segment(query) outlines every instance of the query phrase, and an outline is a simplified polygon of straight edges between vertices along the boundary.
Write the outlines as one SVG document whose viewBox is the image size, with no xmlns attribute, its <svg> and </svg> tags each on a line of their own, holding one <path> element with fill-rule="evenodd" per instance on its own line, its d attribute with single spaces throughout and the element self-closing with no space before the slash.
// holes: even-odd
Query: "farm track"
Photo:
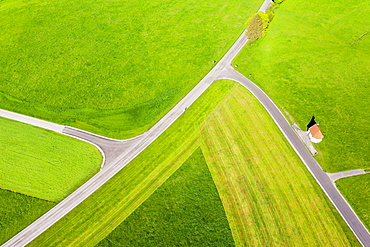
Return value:
<svg viewBox="0 0 370 247">
<path fill-rule="evenodd" d="M 245 86 L 261 103 L 265 107 L 288 141 L 332 202 L 349 226 L 363 246 L 370 246 L 370 235 L 355 213 L 336 188 L 327 175 L 306 149 L 285 118 L 269 97 L 251 81 L 233 69 L 230 65 L 232 60 L 247 42 L 247 37 L 243 33 L 231 48 L 215 67 L 169 112 L 157 123 L 148 131 L 137 137 L 127 140 L 116 140 L 100 136 L 70 127 L 58 125 L 41 120 L 34 119 L 24 116 L 27 121 L 22 121 L 40 127 L 45 128 L 83 140 L 91 143 L 98 147 L 103 154 L 104 158 L 101 171 L 57 205 L 26 228 L 2 245 L 3 246 L 25 246 L 73 209 L 93 193 L 137 156 L 170 126 L 209 86 L 214 81 L 222 79 L 231 79 Z M 265 11 L 271 3 L 271 0 L 265 0 L 259 11 Z M 4 111 L 0 111 L 0 116 L 15 119 L 9 116 L 11 113 Z M 23 120 L 16 119 L 18 122 Z"/>
<path fill-rule="evenodd" d="M 333 182 L 335 182 L 340 179 L 350 177 L 359 175 L 363 175 L 368 173 L 370 172 L 366 172 L 365 169 L 354 169 L 356 170 L 342 171 L 344 172 L 331 173 L 327 173 L 327 174 L 332 181 Z"/>
</svg>

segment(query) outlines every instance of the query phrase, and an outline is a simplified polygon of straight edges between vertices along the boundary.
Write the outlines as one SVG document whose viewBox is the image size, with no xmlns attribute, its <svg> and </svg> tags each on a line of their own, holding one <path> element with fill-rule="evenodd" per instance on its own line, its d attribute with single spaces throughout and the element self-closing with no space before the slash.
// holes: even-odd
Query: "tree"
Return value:
<svg viewBox="0 0 370 247">
<path fill-rule="evenodd" d="M 246 23 L 247 28 L 246 34 L 249 40 L 249 41 L 253 42 L 260 38 L 264 37 L 266 34 L 269 23 L 272 21 L 274 14 L 270 11 L 265 12 L 267 13 L 261 12 L 259 12 L 253 15 Z"/>
</svg>

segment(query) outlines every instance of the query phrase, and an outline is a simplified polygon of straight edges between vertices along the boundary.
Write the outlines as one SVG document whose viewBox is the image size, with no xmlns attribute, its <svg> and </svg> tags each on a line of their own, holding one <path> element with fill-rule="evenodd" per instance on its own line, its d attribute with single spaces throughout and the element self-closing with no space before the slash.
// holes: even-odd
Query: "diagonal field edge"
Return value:
<svg viewBox="0 0 370 247">
<path fill-rule="evenodd" d="M 142 135 L 142 139 L 136 139 L 132 146 L 126 150 L 114 160 L 109 168 L 101 171 L 60 203 L 33 223 L 11 239 L 2 246 L 25 246 L 84 200 L 119 171 L 133 159 L 171 125 L 183 112 L 185 108 L 190 106 L 208 87 L 214 81 L 220 79 L 231 79 L 244 84 L 232 77 L 247 79 L 229 66 L 232 60 L 245 44 L 248 41 L 243 33 L 232 47 L 220 61 L 183 99 L 163 118 L 147 132 Z M 261 92 L 268 100 L 263 103 L 253 92 L 251 89 L 244 85 L 249 90 L 259 99 L 263 106 L 267 109 L 271 116 L 298 155 L 307 167 L 316 180 L 337 209 L 355 235 L 363 246 L 370 246 L 370 235 L 357 216 L 352 209 L 332 183 L 323 187 L 322 182 L 326 183 L 329 179 L 327 175 L 323 172 L 321 168 L 304 147 L 303 155 L 297 150 L 295 145 L 299 146 L 303 146 L 299 140 L 289 139 L 286 133 L 292 134 L 284 128 L 279 125 L 278 121 L 289 126 L 288 128 L 292 132 L 291 128 L 287 121 L 275 105 L 264 92 L 251 82 L 255 88 L 253 89 Z M 271 0 L 265 0 L 259 11 L 265 11 L 271 3 Z M 277 116 L 273 116 L 268 109 L 267 106 L 276 108 L 278 112 Z M 233 76 L 223 74 L 225 71 Z M 320 174 L 319 179 L 315 174 Z M 307 165 L 313 163 L 312 167 Z M 297 137 L 293 131 L 293 136 Z M 319 173 L 324 173 L 324 177 Z M 337 205 L 338 202 L 344 203 Z"/>
<path fill-rule="evenodd" d="M 231 48 L 220 61 L 184 98 L 147 132 L 138 139 L 134 139 L 132 145 L 124 151 L 124 152 L 111 162 L 107 168 L 103 169 L 70 195 L 49 211 L 5 243 L 1 246 L 25 246 L 45 231 L 83 201 L 124 167 L 148 146 L 174 122 L 184 111 L 188 107 L 209 87 L 211 83 L 217 79 L 218 75 L 222 72 L 224 67 L 230 64 L 232 60 L 245 44 L 247 39 L 243 32 Z M 270 4 L 272 0 L 265 0 L 259 11 L 265 11 Z"/>
<path fill-rule="evenodd" d="M 233 80 L 239 83 L 251 92 L 259 101 L 264 107 L 272 118 L 299 157 L 313 176 L 324 192 L 330 200 L 347 224 L 361 244 L 366 247 L 370 247 L 370 234 L 349 204 L 338 190 L 327 174 L 323 171 L 321 167 L 308 151 L 295 133 L 286 119 L 273 101 L 269 98 L 267 94 L 263 91 L 255 84 L 243 75 L 236 71 L 231 66 L 227 66 L 217 79 L 228 79 Z"/>
</svg>

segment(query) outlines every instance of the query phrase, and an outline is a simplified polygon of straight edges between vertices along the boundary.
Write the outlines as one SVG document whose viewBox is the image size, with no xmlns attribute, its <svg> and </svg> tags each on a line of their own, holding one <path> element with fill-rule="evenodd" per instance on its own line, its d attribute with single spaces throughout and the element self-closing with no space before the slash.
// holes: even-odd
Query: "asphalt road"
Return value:
<svg viewBox="0 0 370 247">
<path fill-rule="evenodd" d="M 350 206 L 337 189 L 335 185 L 312 156 L 296 134 L 281 112 L 269 97 L 257 86 L 251 81 L 241 74 L 233 69 L 230 65 L 224 69 L 224 71 L 219 75 L 218 79 L 230 79 L 238 82 L 249 90 L 261 103 L 266 109 L 298 155 L 331 201 L 348 225 L 363 246 L 370 247 L 370 235 L 368 231 L 359 219 Z"/>
<path fill-rule="evenodd" d="M 340 179 L 349 177 L 353 176 L 362 175 L 369 173 L 370 172 L 365 172 L 365 169 L 356 169 L 354 170 L 350 170 L 341 172 L 331 173 L 327 173 L 328 177 L 330 178 L 332 182 L 334 182 Z"/>
<path fill-rule="evenodd" d="M 94 192 L 124 167 L 133 159 L 138 155 L 160 135 L 206 90 L 213 81 L 220 79 L 232 79 L 242 84 L 255 95 L 269 112 L 292 146 L 328 196 L 362 244 L 370 247 L 370 237 L 369 233 L 335 187 L 328 177 L 306 149 L 294 132 L 284 117 L 275 105 L 262 90 L 242 75 L 237 72 L 230 67 L 231 61 L 242 48 L 247 41 L 246 37 L 243 33 L 228 52 L 206 76 L 167 114 L 147 132 L 135 138 L 128 140 L 117 140 L 106 138 L 76 129 L 64 126 L 57 126 L 58 132 L 76 137 L 90 142 L 99 147 L 105 157 L 104 165 L 101 171 L 61 202 L 22 231 L 6 242 L 3 246 L 25 246 L 73 209 Z M 272 0 L 266 0 L 259 11 L 264 11 Z"/>
<path fill-rule="evenodd" d="M 130 139 L 126 142 L 97 136 L 87 132 L 64 126 L 61 127 L 50 123 L 51 127 L 46 124 L 49 128 L 57 127 L 58 132 L 76 137 L 93 143 L 99 147 L 105 157 L 105 163 L 102 169 L 88 181 L 66 198 L 42 216 L 5 243 L 2 246 L 6 247 L 11 246 L 25 246 L 45 231 L 88 197 L 123 168 L 133 159 L 138 155 L 168 128 L 210 85 L 214 81 L 216 80 L 225 67 L 229 65 L 236 54 L 240 51 L 247 41 L 246 37 L 243 33 L 228 52 L 215 66 L 187 95 L 157 123 L 148 131 L 137 138 Z M 35 118 L 30 120 L 25 116 L 28 123 L 39 126 L 39 122 Z M 263 6 L 269 6 L 265 3 L 272 0 L 266 0 Z M 6 118 L 6 113 L 2 115 Z"/>
</svg>

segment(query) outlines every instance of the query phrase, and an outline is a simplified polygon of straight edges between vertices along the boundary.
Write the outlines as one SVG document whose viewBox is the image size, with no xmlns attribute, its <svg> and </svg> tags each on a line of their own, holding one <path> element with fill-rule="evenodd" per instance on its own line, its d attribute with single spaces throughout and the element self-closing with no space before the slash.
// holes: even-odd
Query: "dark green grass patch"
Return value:
<svg viewBox="0 0 370 247">
<path fill-rule="evenodd" d="M 31 243 L 30 246 L 94 246 L 107 236 L 141 206 L 195 151 L 200 145 L 218 190 L 235 242 L 246 246 L 260 243 L 264 246 L 288 244 L 299 246 L 342 246 L 357 245 L 356 239 L 345 223 L 290 147 L 260 104 L 254 99 L 249 103 L 245 103 L 254 97 L 238 84 L 228 81 L 220 81 L 215 83 L 177 120 L 155 141 L 128 165 L 97 191 Z M 144 224 L 139 224 L 138 228 L 145 228 Z M 211 136 L 203 132 L 208 131 L 212 132 Z M 259 124 L 257 129 L 253 123 Z"/>
<path fill-rule="evenodd" d="M 232 86 L 232 83 L 217 83 L 212 90 L 208 90 L 176 121 L 158 138 L 136 158 L 103 186 L 50 228 L 32 242 L 29 246 L 95 246 L 119 225 L 177 170 L 199 146 L 198 140 L 199 126 L 229 91 Z"/>
<path fill-rule="evenodd" d="M 70 137 L 22 123 L 3 118 L 0 118 L 0 148 L 1 152 L 0 159 L 0 188 L 55 202 L 61 200 L 76 189 L 97 172 L 99 171 L 102 159 L 100 153 L 97 148 L 92 145 Z"/>
<path fill-rule="evenodd" d="M 39 217 L 54 206 L 55 204 L 51 202 L 8 191 L 0 189 L 0 244 L 2 244 L 6 241 L 11 237 L 30 224 Z"/>
<path fill-rule="evenodd" d="M 338 188 L 343 195 L 350 204 L 365 226 L 370 230 L 370 206 L 369 208 L 370 202 L 370 174 L 361 175 L 345 178 L 335 181 Z"/>
<path fill-rule="evenodd" d="M 199 147 L 186 162 L 132 214 L 118 227 L 96 246 L 211 246 L 233 246 L 234 244 L 229 225 L 221 202 L 216 188 L 202 153 Z"/>
<path fill-rule="evenodd" d="M 318 185 L 284 137 L 267 112 L 253 95 L 240 85 L 236 85 L 232 90 L 202 124 L 203 153 L 217 187 L 227 215 L 236 245 L 241 246 L 350 246 L 359 245 L 353 234 Z"/>
<path fill-rule="evenodd" d="M 316 116 L 325 137 L 321 143 L 315 145 L 319 152 L 317 159 L 326 171 L 333 172 L 361 168 L 370 162 L 369 142 L 370 136 L 369 126 L 370 112 L 370 86 L 369 82 L 370 66 L 369 60 L 370 54 L 370 36 L 366 35 L 353 45 L 351 44 L 370 29 L 370 18 L 363 18 L 370 12 L 370 6 L 366 0 L 356 1 L 322 1 L 316 0 L 310 1 L 297 0 L 285 1 L 275 12 L 275 17 L 270 26 L 266 37 L 249 47 L 243 49 L 234 62 L 242 73 L 260 86 L 277 104 L 280 108 L 284 108 L 300 126 L 303 130 L 313 114 Z"/>
<path fill-rule="evenodd" d="M 125 138 L 134 136 L 145 131 L 156 122 L 199 81 L 214 65 L 213 60 L 219 60 L 243 30 L 245 19 L 257 10 L 262 1 L 253 0 L 241 1 L 158 0 L 131 1 L 127 0 L 98 1 L 46 0 L 5 0 L 0 3 L 0 68 L 0 107 L 6 109 L 91 131 L 100 134 L 117 138 Z"/>
</svg>

